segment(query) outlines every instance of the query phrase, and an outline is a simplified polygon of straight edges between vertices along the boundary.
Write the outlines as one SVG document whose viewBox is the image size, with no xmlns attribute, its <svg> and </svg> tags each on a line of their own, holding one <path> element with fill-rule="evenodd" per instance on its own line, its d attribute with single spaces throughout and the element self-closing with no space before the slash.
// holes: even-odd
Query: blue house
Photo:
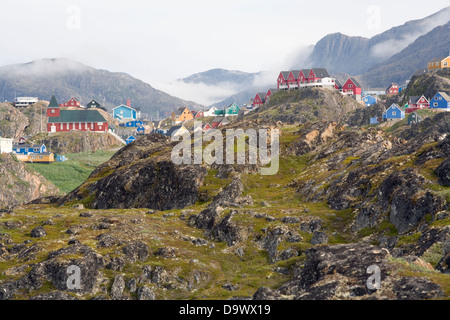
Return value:
<svg viewBox="0 0 450 320">
<path fill-rule="evenodd" d="M 377 103 L 377 99 L 371 95 L 367 95 L 362 99 L 366 106 L 370 106 L 375 104 Z"/>
<path fill-rule="evenodd" d="M 137 139 L 133 136 L 130 136 L 125 140 L 127 145 L 131 143 Z"/>
<path fill-rule="evenodd" d="M 17 154 L 29 155 L 30 154 L 37 154 L 46 153 L 47 151 L 46 147 L 44 144 L 38 145 L 32 145 L 20 144 L 18 145 L 13 145 L 13 152 Z"/>
<path fill-rule="evenodd" d="M 450 97 L 444 92 L 438 92 L 430 101 L 430 109 L 437 109 L 450 111 Z"/>
<path fill-rule="evenodd" d="M 113 113 L 113 117 L 123 123 L 124 122 L 135 121 L 137 118 L 137 110 L 128 106 L 122 105 L 112 109 Z"/>
<path fill-rule="evenodd" d="M 138 126 L 136 130 L 137 134 L 145 134 L 145 128 L 142 126 Z"/>
<path fill-rule="evenodd" d="M 140 120 L 132 120 L 134 121 L 129 121 L 124 123 L 120 123 L 119 126 L 121 127 L 125 127 L 134 128 L 141 127 L 143 126 L 143 122 Z"/>
<path fill-rule="evenodd" d="M 392 104 L 383 114 L 383 119 L 388 121 L 389 120 L 395 120 L 404 119 L 405 117 L 405 112 L 396 104 Z"/>
<path fill-rule="evenodd" d="M 374 117 L 370 118 L 370 124 L 378 124 L 378 118 L 377 117 Z"/>
</svg>

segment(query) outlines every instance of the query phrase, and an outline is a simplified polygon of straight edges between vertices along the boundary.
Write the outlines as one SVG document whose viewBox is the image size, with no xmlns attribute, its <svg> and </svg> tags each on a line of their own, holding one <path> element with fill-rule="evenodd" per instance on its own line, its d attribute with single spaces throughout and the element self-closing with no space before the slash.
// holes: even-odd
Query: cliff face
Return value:
<svg viewBox="0 0 450 320">
<path fill-rule="evenodd" d="M 8 103 L 0 103 L 0 136 L 10 138 L 19 138 L 23 133 L 26 127 L 28 126 L 29 122 L 28 118 L 18 109 L 14 107 Z"/>
<path fill-rule="evenodd" d="M 42 141 L 47 147 L 51 148 L 51 151 L 58 154 L 77 153 L 90 151 L 94 152 L 100 150 L 108 150 L 112 148 L 122 146 L 122 144 L 113 136 L 109 134 L 89 132 L 71 131 L 73 132 L 63 132 L 55 133 L 50 136 L 45 137 Z"/>
<path fill-rule="evenodd" d="M 41 175 L 28 169 L 25 164 L 21 162 L 13 155 L 8 154 L 0 155 L 0 207 L 20 205 L 42 197 L 50 196 L 59 194 L 59 190 L 54 185 L 49 182 Z"/>
<path fill-rule="evenodd" d="M 85 183 L 66 196 L 61 203 L 66 203 L 70 201 L 92 198 L 88 206 L 96 209 L 117 208 L 134 208 L 143 207 L 161 210 L 166 210 L 185 207 L 195 203 L 198 199 L 198 190 L 206 174 L 206 169 L 199 165 L 189 165 L 177 166 L 170 160 L 170 152 L 174 144 L 169 142 L 167 137 L 157 134 L 152 134 L 143 137 L 119 151 L 113 158 L 96 169 Z"/>
</svg>

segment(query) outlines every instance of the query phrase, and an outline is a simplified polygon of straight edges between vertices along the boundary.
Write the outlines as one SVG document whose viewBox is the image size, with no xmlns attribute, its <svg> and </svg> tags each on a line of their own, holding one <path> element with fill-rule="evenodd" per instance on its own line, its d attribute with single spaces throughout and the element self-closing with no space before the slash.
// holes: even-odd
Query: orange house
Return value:
<svg viewBox="0 0 450 320">
<path fill-rule="evenodd" d="M 194 117 L 188 108 L 186 106 L 185 108 L 181 107 L 176 111 L 172 112 L 171 119 L 174 123 L 178 123 L 194 119 Z"/>
<path fill-rule="evenodd" d="M 436 58 L 431 60 L 428 64 L 428 70 L 435 70 L 439 69 L 448 68 L 450 67 L 450 56 L 448 56 L 444 58 Z"/>
</svg>

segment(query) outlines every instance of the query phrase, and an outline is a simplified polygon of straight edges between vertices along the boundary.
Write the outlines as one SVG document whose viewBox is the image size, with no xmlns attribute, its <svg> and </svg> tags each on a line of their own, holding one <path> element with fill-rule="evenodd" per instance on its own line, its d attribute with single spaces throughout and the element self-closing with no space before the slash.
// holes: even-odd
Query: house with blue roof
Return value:
<svg viewBox="0 0 450 320">
<path fill-rule="evenodd" d="M 396 104 L 392 104 L 383 114 L 383 119 L 387 121 L 396 120 L 400 120 L 405 118 L 405 112 Z"/>
<path fill-rule="evenodd" d="M 363 100 L 363 101 L 367 107 L 373 105 L 377 103 L 377 99 L 371 95 L 368 95 L 364 96 L 362 100 Z"/>
<path fill-rule="evenodd" d="M 444 92 L 439 92 L 435 94 L 435 95 L 430 101 L 430 109 L 434 109 L 450 111 L 450 98 L 448 94 Z"/>
</svg>

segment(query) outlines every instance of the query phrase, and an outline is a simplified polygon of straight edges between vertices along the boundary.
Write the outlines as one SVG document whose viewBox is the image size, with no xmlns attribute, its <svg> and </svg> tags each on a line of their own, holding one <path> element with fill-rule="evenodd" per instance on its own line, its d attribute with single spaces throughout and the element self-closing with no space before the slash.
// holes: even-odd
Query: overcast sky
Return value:
<svg viewBox="0 0 450 320">
<path fill-rule="evenodd" d="M 407 21 L 424 17 L 450 5 L 450 0 L 412 0 L 408 1 L 374 0 L 370 1 L 344 0 L 339 1 L 323 0 L 319 1 L 285 0 L 270 1 L 260 0 L 165 0 L 161 1 L 111 0 L 20 0 L 8 1 L 2 0 L 0 4 L 0 65 L 28 62 L 37 59 L 45 58 L 68 57 L 97 68 L 125 72 L 150 83 L 180 78 L 213 68 L 222 68 L 254 72 L 288 64 L 290 59 L 304 46 L 313 44 L 329 33 L 340 32 L 349 35 L 370 37 Z"/>
</svg>

